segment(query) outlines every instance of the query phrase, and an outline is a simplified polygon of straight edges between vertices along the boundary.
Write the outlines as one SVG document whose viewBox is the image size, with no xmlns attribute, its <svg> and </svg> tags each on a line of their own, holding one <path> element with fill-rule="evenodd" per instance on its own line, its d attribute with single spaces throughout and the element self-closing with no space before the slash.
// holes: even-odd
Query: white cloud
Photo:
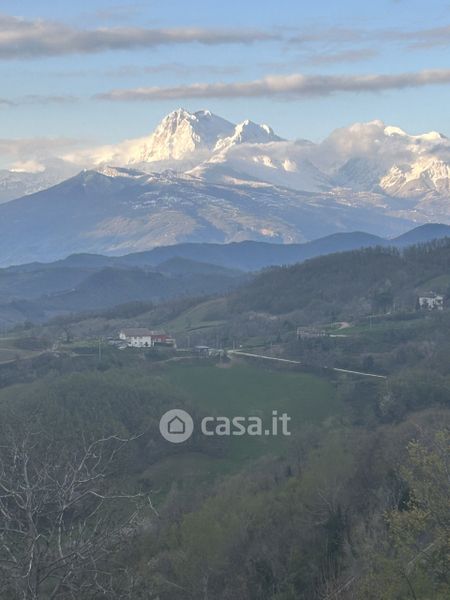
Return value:
<svg viewBox="0 0 450 600">
<path fill-rule="evenodd" d="M 231 44 L 239 43 L 244 44 L 277 39 L 278 35 L 255 29 L 231 29 L 179 28 L 163 29 L 132 27 L 105 27 L 88 30 L 78 29 L 59 22 L 44 20 L 28 20 L 3 14 L 0 18 L 0 59 L 11 59 L 96 53 L 105 51 L 155 47 L 162 45 L 169 45 L 199 43 L 206 45 Z"/>
<path fill-rule="evenodd" d="M 16 170 L 30 170 L 26 166 L 30 167 L 34 172 L 38 171 L 43 164 L 50 160 L 51 161 L 63 153 L 74 149 L 85 143 L 86 145 L 86 140 L 83 141 L 64 137 L 56 138 L 35 137 L 33 138 L 22 138 L 18 139 L 0 138 L 0 163 Z"/>
<path fill-rule="evenodd" d="M 36 160 L 26 160 L 24 161 L 17 161 L 11 165 L 9 170 L 13 172 L 22 173 L 40 173 L 44 172 L 46 167 L 41 163 Z"/>
<path fill-rule="evenodd" d="M 129 89 L 117 89 L 95 95 L 95 99 L 114 101 L 144 101 L 173 100 L 193 98 L 234 98 L 257 97 L 278 97 L 284 99 L 299 99 L 303 97 L 325 96 L 338 92 L 377 92 L 435 85 L 450 84 L 450 69 L 439 69 L 395 74 L 335 75 L 309 75 L 295 74 L 283 76 L 269 76 L 259 80 L 244 82 L 220 83 L 197 83 L 188 85 L 165 87 L 144 87 Z"/>
</svg>

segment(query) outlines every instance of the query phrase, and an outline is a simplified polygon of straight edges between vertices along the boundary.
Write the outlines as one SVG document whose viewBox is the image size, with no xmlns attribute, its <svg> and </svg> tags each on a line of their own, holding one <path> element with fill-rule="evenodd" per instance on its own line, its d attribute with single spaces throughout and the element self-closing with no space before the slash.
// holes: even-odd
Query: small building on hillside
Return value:
<svg viewBox="0 0 450 600">
<path fill-rule="evenodd" d="M 429 310 L 444 310 L 444 296 L 431 292 L 424 296 L 419 296 L 419 305 L 420 309 Z"/>
<path fill-rule="evenodd" d="M 158 346 L 166 346 L 173 347 L 176 345 L 175 340 L 163 331 L 156 331 L 144 328 L 132 328 L 130 329 L 124 329 L 120 331 L 119 336 L 120 340 L 124 341 L 128 347 L 143 348 L 148 348 Z"/>
</svg>

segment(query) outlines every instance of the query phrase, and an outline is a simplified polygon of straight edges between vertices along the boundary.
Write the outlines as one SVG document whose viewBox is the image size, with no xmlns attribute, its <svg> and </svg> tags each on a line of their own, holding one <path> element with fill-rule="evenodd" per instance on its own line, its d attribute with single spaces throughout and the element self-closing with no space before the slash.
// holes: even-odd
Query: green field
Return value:
<svg viewBox="0 0 450 600">
<path fill-rule="evenodd" d="M 169 331 L 175 336 L 200 330 L 213 328 L 221 325 L 226 321 L 217 318 L 217 315 L 221 315 L 224 311 L 226 307 L 226 300 L 220 297 L 219 299 L 209 300 L 190 308 L 173 320 L 159 324 Z"/>
<path fill-rule="evenodd" d="M 344 329 L 331 329 L 331 327 L 325 329 L 334 333 L 341 334 L 347 336 L 365 334 L 376 336 L 382 332 L 398 330 L 403 331 L 407 330 L 411 331 L 419 329 L 426 329 L 429 325 L 427 319 L 430 315 L 425 312 L 423 313 L 412 313 L 410 318 L 406 318 L 402 315 L 375 315 L 374 317 L 365 319 L 356 324 L 352 324 Z"/>
<path fill-rule="evenodd" d="M 344 408 L 337 399 L 333 385 L 328 381 L 309 374 L 294 372 L 273 371 L 252 366 L 238 365 L 223 368 L 212 365 L 189 366 L 173 365 L 164 370 L 163 377 L 183 392 L 199 415 L 224 416 L 258 416 L 263 418 L 264 425 L 271 423 L 272 411 L 276 410 L 279 414 L 286 413 L 291 417 L 290 428 L 292 435 L 287 437 L 281 435 L 254 437 L 246 435 L 241 437 L 209 438 L 205 443 L 220 444 L 220 455 L 210 456 L 206 453 L 188 451 L 188 446 L 175 457 L 166 458 L 151 469 L 149 475 L 157 487 L 167 490 L 174 481 L 179 485 L 186 485 L 190 487 L 223 474 L 240 470 L 244 463 L 266 455 L 281 456 L 295 443 L 302 431 L 311 426 L 319 426 L 328 420 L 343 414 Z"/>
<path fill-rule="evenodd" d="M 334 388 L 331 383 L 310 374 L 272 370 L 239 364 L 223 368 L 214 365 L 186 366 L 171 366 L 165 372 L 164 377 L 188 394 L 197 409 L 208 414 L 229 416 L 240 415 L 254 415 L 269 416 L 273 410 L 288 412 L 292 417 L 293 423 L 298 427 L 305 423 L 319 423 L 329 416 L 340 412 L 340 406 L 334 396 Z"/>
</svg>

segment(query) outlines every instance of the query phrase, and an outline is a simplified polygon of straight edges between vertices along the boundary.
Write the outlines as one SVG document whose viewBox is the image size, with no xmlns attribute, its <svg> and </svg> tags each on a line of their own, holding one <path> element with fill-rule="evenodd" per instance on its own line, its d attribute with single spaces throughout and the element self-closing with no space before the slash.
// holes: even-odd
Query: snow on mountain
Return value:
<svg viewBox="0 0 450 600">
<path fill-rule="evenodd" d="M 386 216 L 421 222 L 433 220 L 450 223 L 450 208 L 448 202 L 450 190 L 450 139 L 435 131 L 421 134 L 410 134 L 398 127 L 386 124 L 379 120 L 354 124 L 334 131 L 320 143 L 313 143 L 306 140 L 288 141 L 281 138 L 267 125 L 245 120 L 237 125 L 206 110 L 191 112 L 180 108 L 167 115 L 150 135 L 117 144 L 92 148 L 67 155 L 35 172 L 26 172 L 26 161 L 21 168 L 24 172 L 0 171 L 0 203 L 50 187 L 83 169 L 96 169 L 98 177 L 90 176 L 89 185 L 113 190 L 111 181 L 115 179 L 114 193 L 129 180 L 136 180 L 136 184 L 154 187 L 163 199 L 174 192 L 183 197 L 186 186 L 204 185 L 212 187 L 224 197 L 242 188 L 255 190 L 255 194 L 272 193 L 276 199 L 282 189 L 332 198 L 341 205 L 351 206 L 352 210 L 377 211 Z M 256 217 L 253 226 L 258 231 L 272 231 L 271 226 L 260 225 L 260 219 Z M 275 239 L 288 239 L 288 233 L 274 233 Z M 346 227 L 342 219 L 336 219 L 336 228 Z M 147 192 L 155 202 L 156 196 Z M 170 240 L 178 237 L 169 235 Z"/>
<path fill-rule="evenodd" d="M 449 179 L 445 166 L 450 160 L 450 140 L 436 131 L 415 135 L 409 134 L 399 127 L 387 125 L 379 120 L 354 124 L 334 131 L 318 145 L 304 140 L 294 142 L 283 140 L 267 125 L 260 125 L 248 120 L 236 125 L 205 110 L 192 113 L 180 108 L 166 116 L 150 136 L 124 142 L 118 145 L 102 147 L 65 158 L 87 168 L 100 165 L 130 166 L 146 172 L 160 172 L 168 169 L 212 183 L 235 185 L 249 184 L 262 186 L 269 184 L 310 192 L 319 192 L 336 188 L 343 188 L 358 192 L 380 192 L 401 198 L 416 197 L 421 194 L 447 194 Z"/>
<path fill-rule="evenodd" d="M 403 198 L 424 196 L 430 192 L 440 194 L 449 194 L 450 190 L 450 164 L 439 159 L 425 156 L 411 164 L 401 165 L 394 165 L 384 177 L 380 180 L 380 186 L 387 194 Z"/>
<path fill-rule="evenodd" d="M 221 183 L 239 183 L 228 177 L 231 171 L 235 179 L 238 173 L 240 179 L 249 182 L 260 182 L 290 188 L 295 190 L 313 192 L 326 190 L 330 188 L 328 177 L 315 166 L 308 158 L 304 148 L 291 142 L 273 142 L 262 144 L 243 144 L 229 147 L 226 151 L 222 151 L 215 154 L 207 161 L 187 172 L 188 174 L 210 182 Z"/>
<path fill-rule="evenodd" d="M 355 123 L 348 127 L 335 129 L 324 141 L 317 145 L 313 154 L 318 166 L 327 171 L 340 168 L 344 163 L 354 158 L 367 158 L 387 171 L 396 163 L 409 162 L 419 155 L 450 150 L 450 144 L 448 138 L 436 132 L 419 135 L 409 135 L 400 128 L 385 125 L 380 119 L 365 123 Z"/>
<path fill-rule="evenodd" d="M 356 123 L 346 128 L 337 129 L 321 143 L 315 146 L 311 154 L 311 161 L 331 177 L 335 185 L 353 190 L 382 191 L 390 195 L 402 198 L 413 197 L 433 191 L 437 193 L 447 193 L 449 177 L 446 165 L 450 157 L 450 140 L 443 135 L 434 131 L 419 135 L 410 135 L 398 127 L 386 126 L 381 120 L 365 123 Z"/>
<path fill-rule="evenodd" d="M 187 171 L 188 174 L 210 182 L 236 184 L 246 181 L 255 184 L 262 182 L 304 191 L 320 192 L 334 188 L 347 188 L 355 192 L 382 192 L 400 198 L 413 197 L 433 191 L 438 194 L 447 193 L 449 179 L 443 162 L 447 156 L 450 160 L 450 141 L 440 133 L 434 132 L 418 135 L 410 135 L 398 127 L 386 126 L 382 121 L 377 120 L 366 123 L 356 123 L 348 127 L 335 130 L 329 137 L 319 144 L 308 142 L 291 142 L 279 139 L 271 129 L 247 121 L 237 126 L 234 135 L 219 141 L 210 157 L 199 165 Z M 401 169 L 403 181 L 395 169 Z M 420 185 L 412 183 L 420 176 Z M 420 174 L 423 167 L 428 172 Z"/>
<path fill-rule="evenodd" d="M 166 116 L 151 135 L 140 138 L 128 140 L 115 145 L 104 146 L 67 155 L 66 160 L 78 163 L 79 165 L 87 166 L 111 164 L 119 166 L 128 165 L 144 165 L 149 162 L 155 170 L 162 170 L 187 160 L 186 168 L 194 166 L 190 161 L 194 160 L 196 164 L 207 157 L 211 153 L 218 141 L 233 134 L 235 129 L 234 124 L 206 110 L 200 110 L 192 114 L 181 107 Z"/>
<path fill-rule="evenodd" d="M 211 151 L 221 139 L 232 134 L 235 125 L 205 109 L 192 114 L 181 108 L 166 116 L 148 140 L 141 145 L 137 144 L 134 150 L 135 154 L 130 156 L 128 162 L 148 162 L 168 160 L 179 160 L 200 151 Z"/>
<path fill-rule="evenodd" d="M 270 126 L 263 124 L 259 125 L 249 120 L 246 120 L 235 126 L 233 135 L 221 139 L 215 144 L 214 151 L 217 152 L 224 151 L 238 144 L 249 143 L 267 143 L 275 141 L 282 141 L 282 138 L 276 135 Z"/>
<path fill-rule="evenodd" d="M 447 139 L 444 135 L 438 132 L 434 131 L 429 132 L 424 134 L 416 135 L 408 135 L 405 131 L 398 127 L 392 126 L 385 126 L 384 131 L 385 135 L 390 136 L 396 136 L 394 135 L 402 136 L 411 140 L 415 140 L 429 142 L 436 142 L 441 141 Z"/>
<path fill-rule="evenodd" d="M 138 170 L 125 168 L 106 166 L 102 166 L 94 170 L 98 173 L 110 178 L 122 177 L 126 178 L 130 178 L 134 179 L 143 177 L 143 173 Z"/>
</svg>

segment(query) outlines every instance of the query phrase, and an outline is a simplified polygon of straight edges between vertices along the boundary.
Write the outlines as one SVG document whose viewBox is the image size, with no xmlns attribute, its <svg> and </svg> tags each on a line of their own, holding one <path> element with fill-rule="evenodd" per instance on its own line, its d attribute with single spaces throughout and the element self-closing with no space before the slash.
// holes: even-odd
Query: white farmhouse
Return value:
<svg viewBox="0 0 450 600">
<path fill-rule="evenodd" d="M 171 346 L 175 347 L 175 340 L 162 331 L 155 331 L 144 328 L 134 328 L 130 329 L 124 329 L 120 331 L 119 336 L 120 339 L 126 342 L 127 346 L 138 348 L 149 348 L 156 345 Z"/>
<path fill-rule="evenodd" d="M 119 336 L 120 339 L 126 342 L 127 346 L 139 348 L 152 347 L 152 331 L 148 329 L 142 328 L 137 328 L 133 329 L 125 329 L 120 331 Z"/>
<path fill-rule="evenodd" d="M 432 292 L 427 295 L 419 297 L 419 305 L 421 309 L 432 310 L 444 310 L 444 296 Z"/>
</svg>

